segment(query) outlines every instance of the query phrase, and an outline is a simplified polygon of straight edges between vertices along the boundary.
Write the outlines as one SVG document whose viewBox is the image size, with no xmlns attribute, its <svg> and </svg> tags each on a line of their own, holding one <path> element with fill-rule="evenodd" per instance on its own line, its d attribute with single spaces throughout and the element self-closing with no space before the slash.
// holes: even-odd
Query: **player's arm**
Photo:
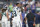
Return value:
<svg viewBox="0 0 40 27">
<path fill-rule="evenodd" d="M 25 22 L 27 19 L 27 15 L 25 13 Z"/>
<path fill-rule="evenodd" d="M 27 17 L 25 17 L 25 20 L 27 20 Z"/>
<path fill-rule="evenodd" d="M 35 22 L 35 15 L 33 13 L 34 19 L 34 24 Z"/>
<path fill-rule="evenodd" d="M 25 16 L 25 22 L 27 25 L 28 14 Z"/>
<path fill-rule="evenodd" d="M 33 26 L 35 26 L 35 15 L 34 18 L 34 22 Z"/>
<path fill-rule="evenodd" d="M 9 21 L 9 16 L 7 11 L 6 15 Z"/>
<path fill-rule="evenodd" d="M 27 17 L 25 17 L 25 24 L 27 24 Z"/>
<path fill-rule="evenodd" d="M 34 24 L 35 22 L 35 16 L 34 18 Z"/>
<path fill-rule="evenodd" d="M 20 15 L 21 21 L 23 21 L 21 13 Z"/>
<path fill-rule="evenodd" d="M 1 21 L 2 14 L 0 12 L 0 19 Z"/>
</svg>

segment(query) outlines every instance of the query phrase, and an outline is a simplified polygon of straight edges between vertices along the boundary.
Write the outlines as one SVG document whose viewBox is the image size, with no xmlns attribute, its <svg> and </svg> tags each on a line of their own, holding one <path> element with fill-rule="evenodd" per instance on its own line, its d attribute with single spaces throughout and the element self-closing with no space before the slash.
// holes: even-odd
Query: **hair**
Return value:
<svg viewBox="0 0 40 27">
<path fill-rule="evenodd" d="M 21 11 L 23 14 L 23 8 L 21 6 Z"/>
<path fill-rule="evenodd" d="M 2 12 L 5 12 L 6 10 L 7 9 L 2 9 Z"/>
<path fill-rule="evenodd" d="M 24 7 L 25 7 L 29 4 L 25 4 Z"/>
<path fill-rule="evenodd" d="M 34 3 L 37 4 L 37 1 Z"/>
<path fill-rule="evenodd" d="M 17 6 L 19 3 L 16 3 Z"/>
</svg>

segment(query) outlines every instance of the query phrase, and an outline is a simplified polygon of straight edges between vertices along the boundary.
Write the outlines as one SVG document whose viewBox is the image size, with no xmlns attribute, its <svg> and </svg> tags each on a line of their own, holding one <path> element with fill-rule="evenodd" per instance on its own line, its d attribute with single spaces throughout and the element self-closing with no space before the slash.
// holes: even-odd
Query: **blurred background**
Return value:
<svg viewBox="0 0 40 27">
<path fill-rule="evenodd" d="M 29 11 L 27 10 L 30 10 L 26 8 L 30 7 L 33 14 L 36 14 L 38 12 L 40 12 L 40 0 L 0 0 L 0 27 L 1 27 L 1 20 L 2 14 L 1 16 L 2 12 L 2 9 L 6 7 L 4 6 L 7 6 L 7 3 L 9 6 L 11 2 L 14 8 L 16 5 L 16 3 L 21 3 L 22 4 L 22 8 L 23 6 L 26 14 L 27 13 L 28 15 Z M 26 5 L 27 4 L 29 5 Z M 40 14 L 40 13 L 39 13 L 39 14 Z"/>
</svg>

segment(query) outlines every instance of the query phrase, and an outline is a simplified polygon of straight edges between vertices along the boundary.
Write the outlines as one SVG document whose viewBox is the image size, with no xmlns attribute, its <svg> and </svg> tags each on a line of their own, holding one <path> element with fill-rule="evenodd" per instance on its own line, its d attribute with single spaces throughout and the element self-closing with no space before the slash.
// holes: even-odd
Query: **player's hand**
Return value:
<svg viewBox="0 0 40 27">
<path fill-rule="evenodd" d="M 35 21 L 33 25 L 34 27 L 35 25 Z"/>
</svg>

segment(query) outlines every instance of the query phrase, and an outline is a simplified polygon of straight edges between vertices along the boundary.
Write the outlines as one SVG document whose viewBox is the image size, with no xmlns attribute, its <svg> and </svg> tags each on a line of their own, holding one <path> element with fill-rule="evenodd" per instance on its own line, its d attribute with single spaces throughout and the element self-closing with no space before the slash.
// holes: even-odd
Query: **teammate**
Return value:
<svg viewBox="0 0 40 27">
<path fill-rule="evenodd" d="M 20 27 L 20 13 L 21 15 L 20 3 L 16 3 L 16 7 L 13 8 L 13 12 L 14 16 L 12 23 L 13 21 L 13 27 Z"/>
<path fill-rule="evenodd" d="M 6 9 L 2 9 L 2 27 L 7 27 L 7 21 L 9 18 L 7 16 Z"/>
<path fill-rule="evenodd" d="M 7 11 L 6 9 L 7 17 L 8 18 L 9 18 L 7 21 L 7 27 L 10 27 L 10 23 L 11 13 L 9 9 L 9 5 L 8 4 L 6 5 Z"/>
</svg>

